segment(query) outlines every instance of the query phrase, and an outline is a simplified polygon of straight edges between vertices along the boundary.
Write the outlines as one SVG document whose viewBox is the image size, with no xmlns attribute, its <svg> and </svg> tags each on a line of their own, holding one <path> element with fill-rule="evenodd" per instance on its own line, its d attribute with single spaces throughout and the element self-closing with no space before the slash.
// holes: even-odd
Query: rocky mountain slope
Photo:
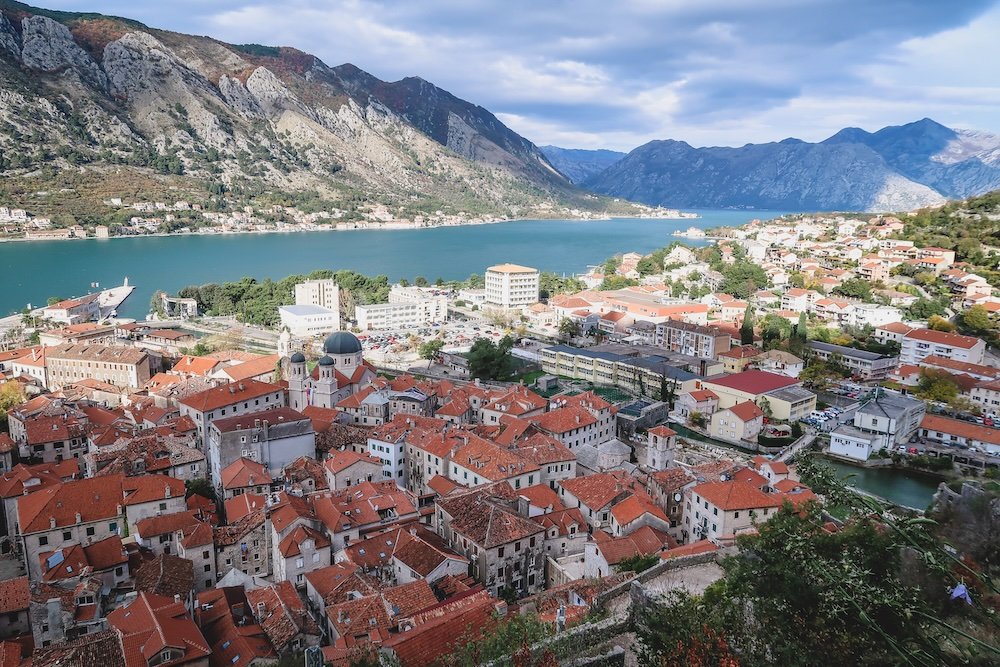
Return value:
<svg viewBox="0 0 1000 667">
<path fill-rule="evenodd" d="M 1000 188 L 1000 136 L 950 129 L 928 119 L 871 133 L 851 127 L 818 144 L 792 139 L 766 144 L 748 144 L 739 148 L 720 147 L 696 148 L 679 141 L 653 141 L 632 151 L 623 159 L 582 183 L 594 191 L 650 204 L 684 207 L 732 207 L 789 210 L 845 210 L 898 211 L 942 203 L 947 198 L 960 198 Z"/>
<path fill-rule="evenodd" d="M 152 29 L 127 19 L 37 9 L 11 0 L 0 0 L 0 170 L 4 175 L 0 198 L 23 203 L 23 191 L 42 188 L 107 196 L 152 196 L 151 190 L 179 191 L 192 196 L 270 199 L 275 203 L 340 207 L 349 211 L 376 201 L 407 212 L 436 211 L 522 215 L 540 205 L 559 203 L 593 207 L 596 200 L 573 187 L 532 143 L 507 128 L 493 114 L 416 77 L 389 84 L 349 64 L 331 68 L 313 56 L 291 48 L 225 44 L 216 40 Z"/>
<path fill-rule="evenodd" d="M 548 145 L 538 147 L 551 164 L 574 183 L 581 183 L 622 159 L 626 154 L 621 152 L 602 149 L 596 150 L 568 149 Z"/>
</svg>

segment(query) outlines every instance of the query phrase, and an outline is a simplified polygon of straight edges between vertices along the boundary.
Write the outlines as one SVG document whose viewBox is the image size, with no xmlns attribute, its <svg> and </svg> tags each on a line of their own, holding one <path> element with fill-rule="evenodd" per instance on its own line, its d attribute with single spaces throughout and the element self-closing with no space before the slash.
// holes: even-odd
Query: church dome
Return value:
<svg viewBox="0 0 1000 667">
<path fill-rule="evenodd" d="M 346 331 L 340 331 L 334 333 L 327 337 L 323 345 L 323 351 L 328 354 L 341 355 L 360 353 L 362 349 L 361 343 L 355 335 Z"/>
<path fill-rule="evenodd" d="M 304 354 L 301 352 L 296 352 L 291 355 L 290 360 L 291 363 L 305 363 L 306 360 Z"/>
<path fill-rule="evenodd" d="M 319 359 L 318 364 L 321 366 L 330 366 L 334 365 L 334 360 L 329 355 L 325 355 Z"/>
</svg>

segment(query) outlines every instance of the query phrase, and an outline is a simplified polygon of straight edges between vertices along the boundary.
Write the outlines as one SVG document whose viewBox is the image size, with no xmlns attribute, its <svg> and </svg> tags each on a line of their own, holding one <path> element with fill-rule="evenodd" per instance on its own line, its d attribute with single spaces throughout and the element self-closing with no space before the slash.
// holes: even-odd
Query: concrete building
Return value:
<svg viewBox="0 0 1000 667">
<path fill-rule="evenodd" d="M 301 337 L 310 337 L 316 335 L 326 334 L 340 329 L 340 321 L 339 312 L 322 306 L 314 305 L 297 305 L 279 306 L 281 326 L 287 328 L 291 334 Z"/>
<path fill-rule="evenodd" d="M 204 451 L 210 424 L 215 420 L 225 417 L 242 415 L 285 405 L 285 389 L 279 385 L 252 380 L 210 388 L 179 400 L 180 415 L 188 417 L 194 421 Z"/>
<path fill-rule="evenodd" d="M 718 355 L 729 351 L 731 347 L 731 338 L 730 334 L 716 327 L 699 325 L 676 320 L 669 320 L 656 325 L 656 331 L 654 339 L 655 344 L 676 353 L 707 359 L 716 359 Z"/>
<path fill-rule="evenodd" d="M 709 390 L 718 397 L 718 409 L 725 409 L 748 400 L 758 405 L 766 413 L 769 409 L 771 418 L 783 421 L 798 421 L 815 409 L 817 396 L 803 388 L 800 381 L 789 377 L 757 370 L 751 370 L 736 374 L 703 380 L 703 389 Z"/>
<path fill-rule="evenodd" d="M 56 346 L 45 349 L 46 389 L 57 389 L 84 379 L 92 379 L 124 388 L 137 389 L 143 387 L 150 378 L 150 357 L 145 351 L 130 347 L 111 347 L 100 345 L 78 344 Z"/>
<path fill-rule="evenodd" d="M 981 339 L 952 333 L 943 332 L 927 329 L 913 329 L 903 335 L 901 342 L 900 364 L 919 364 L 925 357 L 933 355 L 957 361 L 975 364 L 983 364 L 986 343 Z"/>
<path fill-rule="evenodd" d="M 828 361 L 832 358 L 836 360 L 850 371 L 857 378 L 865 381 L 886 380 L 899 363 L 899 357 L 876 353 L 851 347 L 836 345 L 819 341 L 810 341 L 808 345 L 814 356 L 822 361 Z"/>
<path fill-rule="evenodd" d="M 666 425 L 660 425 L 647 431 L 647 467 L 655 471 L 667 469 L 673 465 L 676 443 L 677 432 Z"/>
<path fill-rule="evenodd" d="M 715 438 L 729 442 L 737 443 L 754 442 L 763 427 L 764 414 L 758 406 L 748 399 L 747 401 L 719 410 L 712 414 L 709 430 L 710 435 Z"/>
<path fill-rule="evenodd" d="M 895 392 L 882 389 L 877 389 L 874 397 L 855 411 L 852 425 L 840 426 L 831 432 L 830 453 L 865 461 L 874 453 L 884 448 L 888 450 L 905 443 L 916 433 L 924 417 L 926 407 L 923 401 L 912 399 Z"/>
<path fill-rule="evenodd" d="M 321 307 L 340 313 L 339 287 L 335 279 L 315 279 L 296 284 L 295 289 L 295 305 L 308 305 Z M 338 325 L 334 330 L 340 329 Z"/>
<path fill-rule="evenodd" d="M 315 457 L 315 434 L 311 420 L 300 412 L 286 407 L 278 407 L 215 420 L 210 424 L 207 447 L 207 455 L 215 486 L 219 488 L 221 471 L 240 458 L 250 459 L 265 465 L 273 476 L 277 476 L 288 463 L 302 456 Z"/>
<path fill-rule="evenodd" d="M 495 306 L 506 309 L 519 308 L 539 302 L 539 273 L 537 269 L 511 264 L 502 264 L 489 267 L 485 273 L 485 306 Z"/>
<path fill-rule="evenodd" d="M 770 519 L 782 505 L 782 497 L 778 494 L 766 494 L 751 483 L 734 480 L 703 483 L 687 489 L 684 509 L 683 530 L 689 541 L 707 539 L 721 545 L 731 545 L 739 534 L 757 529 L 755 524 Z"/>
</svg>

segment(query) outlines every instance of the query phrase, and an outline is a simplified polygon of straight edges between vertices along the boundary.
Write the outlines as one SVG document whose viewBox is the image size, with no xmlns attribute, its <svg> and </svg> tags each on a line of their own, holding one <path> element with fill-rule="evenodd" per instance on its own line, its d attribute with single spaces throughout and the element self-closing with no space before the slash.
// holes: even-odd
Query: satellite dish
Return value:
<svg viewBox="0 0 1000 667">
<path fill-rule="evenodd" d="M 682 498 L 682 494 L 680 492 L 676 492 L 673 497 L 675 501 L 679 502 Z"/>
</svg>

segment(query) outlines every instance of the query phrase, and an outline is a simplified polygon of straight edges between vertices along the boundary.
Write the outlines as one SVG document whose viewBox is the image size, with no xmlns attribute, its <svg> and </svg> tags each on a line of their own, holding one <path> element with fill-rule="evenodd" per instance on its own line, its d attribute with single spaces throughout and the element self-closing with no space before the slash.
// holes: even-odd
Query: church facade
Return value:
<svg viewBox="0 0 1000 667">
<path fill-rule="evenodd" d="M 287 370 L 289 406 L 293 409 L 301 410 L 309 406 L 333 408 L 344 399 L 370 385 L 376 377 L 375 369 L 363 359 L 361 343 L 355 335 L 346 331 L 339 331 L 328 336 L 323 344 L 323 355 L 312 372 L 308 372 L 305 355 L 301 352 L 294 352 L 288 358 Z"/>
</svg>

